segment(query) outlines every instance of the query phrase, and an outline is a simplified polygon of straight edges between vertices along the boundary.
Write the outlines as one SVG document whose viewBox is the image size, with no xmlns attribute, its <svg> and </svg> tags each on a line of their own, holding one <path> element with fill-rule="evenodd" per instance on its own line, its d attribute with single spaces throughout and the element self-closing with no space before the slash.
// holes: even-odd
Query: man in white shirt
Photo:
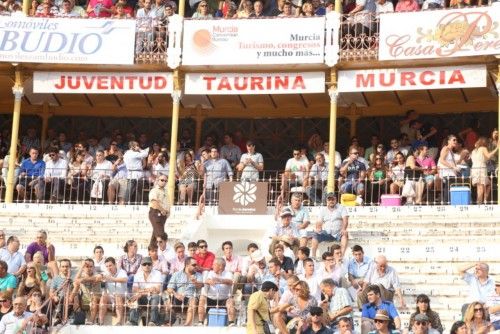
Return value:
<svg viewBox="0 0 500 334">
<path fill-rule="evenodd" d="M 250 180 L 254 181 L 258 180 L 259 176 L 259 172 L 264 169 L 264 162 L 262 154 L 255 152 L 255 143 L 249 139 L 246 144 L 247 149 L 247 153 L 242 154 L 239 163 L 236 167 L 237 171 L 241 173 L 241 180 Z"/>
<path fill-rule="evenodd" d="M 99 323 L 103 325 L 106 312 L 111 306 L 116 305 L 117 320 L 117 324 L 122 325 L 124 314 L 124 297 L 127 291 L 127 283 L 128 277 L 126 271 L 116 266 L 116 260 L 112 257 L 108 257 L 105 261 L 106 270 L 102 275 L 102 280 L 105 284 L 105 290 L 101 298 L 99 308 Z"/>
<path fill-rule="evenodd" d="M 381 294 L 381 298 L 385 301 L 393 301 L 395 295 L 398 297 L 401 309 L 406 307 L 406 305 L 403 296 L 398 275 L 393 267 L 389 266 L 386 257 L 383 255 L 378 255 L 374 260 L 369 269 L 362 283 L 359 283 L 360 287 L 358 295 L 358 305 L 361 309 L 361 306 L 369 301 L 367 296 L 370 285 L 376 285 L 379 287 Z"/>
<path fill-rule="evenodd" d="M 304 274 L 298 276 L 300 280 L 306 281 L 308 284 L 310 290 L 310 294 L 318 301 L 322 300 L 321 299 L 320 279 L 318 275 L 316 275 L 315 270 L 315 266 L 314 261 L 310 258 L 303 260 L 304 270 Z"/>
<path fill-rule="evenodd" d="M 162 256 L 166 261 L 170 263 L 171 262 L 176 258 L 176 253 L 174 249 L 168 242 L 168 234 L 165 232 L 155 237 L 157 238 L 156 239 L 156 243 L 158 247 L 158 254 Z"/>
<path fill-rule="evenodd" d="M 394 12 L 394 7 L 392 2 L 391 1 L 383 0 L 377 0 L 376 7 L 376 13 L 381 13 Z"/>
<path fill-rule="evenodd" d="M 301 151 L 299 147 L 293 149 L 293 157 L 289 159 L 286 163 L 283 184 L 284 186 L 288 186 L 288 190 L 289 189 L 300 186 L 307 187 L 308 180 L 307 178 L 309 171 L 309 162 L 307 158 L 301 154 Z"/>
<path fill-rule="evenodd" d="M 52 148 L 49 153 L 50 158 L 46 165 L 43 179 L 38 183 L 38 187 L 36 189 L 36 194 L 37 200 L 43 200 L 45 196 L 45 189 L 50 186 L 51 202 L 56 202 L 60 196 L 64 195 L 64 186 L 67 174 L 68 168 L 68 163 L 65 159 L 61 159 L 57 148 Z"/>
<path fill-rule="evenodd" d="M 149 147 L 143 150 L 139 146 L 138 142 L 134 141 L 129 141 L 129 150 L 126 151 L 123 157 L 124 162 L 128 173 L 127 177 L 128 181 L 127 186 L 126 197 L 125 195 L 126 200 L 131 201 L 134 194 L 135 194 L 138 180 L 144 178 L 145 174 L 143 168 L 143 159 L 147 158 L 149 151 Z"/>
<path fill-rule="evenodd" d="M 26 311 L 27 303 L 25 297 L 16 297 L 13 302 L 13 310 L 10 312 L 4 315 L 0 321 L 0 334 L 15 334 L 20 332 L 24 332 L 29 333 L 33 327 L 35 323 L 38 325 L 42 325 L 47 322 L 47 316 L 40 314 L 35 314 Z"/>
<path fill-rule="evenodd" d="M 234 255 L 233 250 L 233 245 L 231 241 L 224 241 L 222 244 L 223 258 L 225 262 L 225 270 L 229 272 L 233 275 L 233 294 L 242 287 L 241 283 L 244 283 L 244 280 L 242 280 L 242 259 L 239 255 Z"/>
<path fill-rule="evenodd" d="M 199 322 L 203 323 L 207 312 L 211 308 L 226 308 L 228 315 L 228 319 L 229 325 L 234 324 L 235 316 L 234 302 L 232 295 L 233 276 L 231 272 L 225 270 L 226 263 L 223 258 L 215 258 L 211 271 L 205 271 L 203 281 L 205 283 L 201 293 L 198 309 Z"/>
<path fill-rule="evenodd" d="M 322 242 L 340 241 L 342 257 L 344 255 L 348 240 L 347 225 L 348 227 L 348 213 L 344 206 L 337 203 L 337 198 L 334 192 L 329 192 L 326 196 L 327 206 L 320 209 L 318 220 L 315 227 L 312 242 L 312 250 L 311 252 L 313 259 L 316 255 L 318 245 Z"/>
<path fill-rule="evenodd" d="M 141 269 L 134 276 L 133 297 L 129 299 L 129 303 L 137 302 L 137 305 L 132 306 L 129 319 L 126 325 L 137 326 L 138 324 L 140 312 L 139 307 L 144 306 L 149 307 L 150 316 L 147 325 L 150 326 L 156 326 L 160 325 L 159 313 L 160 307 L 160 295 L 162 284 L 162 277 L 160 272 L 152 268 L 152 259 L 145 256 L 141 264 Z"/>
<path fill-rule="evenodd" d="M 0 260 L 5 261 L 8 266 L 8 273 L 13 275 L 19 278 L 23 274 L 26 269 L 26 262 L 24 257 L 19 250 L 20 243 L 18 238 L 14 236 L 10 236 L 7 241 L 7 247 L 0 249 Z"/>
</svg>

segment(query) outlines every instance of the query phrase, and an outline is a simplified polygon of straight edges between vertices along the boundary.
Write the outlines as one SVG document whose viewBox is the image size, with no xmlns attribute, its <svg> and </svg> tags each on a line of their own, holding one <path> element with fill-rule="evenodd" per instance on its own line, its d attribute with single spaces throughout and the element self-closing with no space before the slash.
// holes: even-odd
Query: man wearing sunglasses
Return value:
<svg viewBox="0 0 500 334">
<path fill-rule="evenodd" d="M 170 213 L 170 206 L 168 194 L 167 181 L 167 176 L 160 174 L 157 179 L 156 183 L 154 187 L 149 194 L 149 219 L 153 229 L 151 238 L 150 243 L 151 246 L 156 246 L 156 236 L 163 235 L 165 232 L 164 227 L 167 219 Z"/>
<path fill-rule="evenodd" d="M 49 155 L 50 159 L 46 162 L 46 166 L 43 178 L 39 183 L 37 188 L 36 195 L 38 200 L 43 200 L 45 196 L 45 191 L 48 186 L 50 189 L 50 198 L 51 202 L 56 202 L 60 196 L 64 195 L 64 183 L 66 179 L 68 167 L 68 164 L 66 160 L 60 158 L 59 149 L 54 147 L 49 151 Z"/>
<path fill-rule="evenodd" d="M 138 324 L 140 312 L 139 308 L 145 306 L 149 308 L 149 313 L 148 326 L 156 326 L 160 325 L 159 312 L 161 285 L 162 287 L 162 276 L 160 272 L 152 267 L 153 263 L 151 257 L 144 257 L 144 258 L 141 264 L 141 269 L 134 276 L 133 295 L 128 304 L 137 302 L 137 304 L 131 307 L 130 317 L 127 325 L 137 326 Z"/>
<path fill-rule="evenodd" d="M 419 315 L 415 316 L 415 320 L 413 324 L 413 326 L 409 334 L 437 334 L 441 333 L 438 330 L 431 327 L 430 321 L 429 317 L 425 314 L 417 314 Z"/>
<path fill-rule="evenodd" d="M 333 330 L 327 327 L 323 323 L 323 310 L 321 307 L 313 306 L 310 310 L 310 319 L 308 319 L 309 325 L 306 329 L 302 331 L 304 324 L 303 320 L 299 321 L 298 326 L 297 334 L 332 334 Z"/>
<path fill-rule="evenodd" d="M 168 284 L 167 290 L 166 313 L 167 321 L 172 325 L 175 321 L 175 315 L 172 314 L 172 311 L 177 312 L 183 312 L 187 309 L 187 313 L 184 325 L 187 326 L 191 326 L 196 308 L 196 301 L 200 294 L 199 291 L 203 286 L 202 275 L 197 272 L 198 262 L 192 257 L 186 257 L 184 269 L 185 270 L 174 273 Z"/>
</svg>

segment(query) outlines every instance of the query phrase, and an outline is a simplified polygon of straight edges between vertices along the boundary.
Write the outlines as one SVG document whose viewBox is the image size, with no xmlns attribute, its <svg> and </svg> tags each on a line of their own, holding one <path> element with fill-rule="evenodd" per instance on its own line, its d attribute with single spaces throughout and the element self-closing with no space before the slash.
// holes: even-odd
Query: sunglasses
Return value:
<svg viewBox="0 0 500 334">
<path fill-rule="evenodd" d="M 8 301 L 6 299 L 2 299 L 1 301 L 0 299 L 0 303 L 3 303 Z"/>
<path fill-rule="evenodd" d="M 483 309 L 484 308 L 474 308 L 475 313 L 476 312 L 481 311 L 482 313 Z"/>
<path fill-rule="evenodd" d="M 314 312 L 315 313 L 311 312 L 311 316 L 322 316 L 322 313 Z"/>
<path fill-rule="evenodd" d="M 416 320 L 415 325 L 420 326 L 420 325 L 424 326 L 428 324 L 427 323 L 426 321 L 417 321 Z"/>
<path fill-rule="evenodd" d="M 150 266 L 153 264 L 149 263 L 143 263 L 142 266 Z"/>
<path fill-rule="evenodd" d="M 387 322 L 385 320 L 375 319 L 374 318 L 374 322 L 377 323 L 382 323 Z"/>
<path fill-rule="evenodd" d="M 200 245 L 197 247 L 202 248 L 207 248 L 207 245 Z"/>
</svg>

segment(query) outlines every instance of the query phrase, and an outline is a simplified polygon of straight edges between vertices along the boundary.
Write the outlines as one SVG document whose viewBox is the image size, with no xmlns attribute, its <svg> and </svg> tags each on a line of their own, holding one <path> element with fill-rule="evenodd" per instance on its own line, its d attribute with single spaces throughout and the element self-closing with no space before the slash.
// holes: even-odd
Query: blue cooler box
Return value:
<svg viewBox="0 0 500 334">
<path fill-rule="evenodd" d="M 228 318 L 226 309 L 222 309 L 222 308 L 219 309 L 215 308 L 211 308 L 208 312 L 208 326 L 211 327 L 222 327 L 227 326 Z"/>
<path fill-rule="evenodd" d="M 469 205 L 471 201 L 471 191 L 469 187 L 465 186 L 451 186 L 450 189 L 450 197 L 451 205 Z"/>
</svg>

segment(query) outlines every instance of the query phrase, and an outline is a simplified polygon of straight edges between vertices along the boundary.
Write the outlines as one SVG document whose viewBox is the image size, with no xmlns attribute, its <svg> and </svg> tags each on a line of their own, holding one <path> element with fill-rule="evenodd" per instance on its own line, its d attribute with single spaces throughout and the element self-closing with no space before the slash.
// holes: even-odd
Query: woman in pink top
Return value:
<svg viewBox="0 0 500 334">
<path fill-rule="evenodd" d="M 420 9 L 418 3 L 414 0 L 399 0 L 396 6 L 395 12 L 404 12 L 419 11 Z"/>
<path fill-rule="evenodd" d="M 421 206 L 422 202 L 423 193 L 426 186 L 428 191 L 434 187 L 435 175 L 437 172 L 437 167 L 434 161 L 428 154 L 429 151 L 427 146 L 423 145 L 418 147 L 414 159 L 408 158 L 407 165 L 412 169 L 418 171 L 420 175 L 415 185 L 416 195 L 416 204 Z M 432 200 L 429 195 L 430 193 L 428 192 L 427 201 Z"/>
<path fill-rule="evenodd" d="M 112 7 L 113 9 L 113 1 L 111 0 L 90 0 L 88 5 L 87 8 L 87 12 L 89 17 L 109 17 L 111 16 L 113 12 Z"/>
</svg>

